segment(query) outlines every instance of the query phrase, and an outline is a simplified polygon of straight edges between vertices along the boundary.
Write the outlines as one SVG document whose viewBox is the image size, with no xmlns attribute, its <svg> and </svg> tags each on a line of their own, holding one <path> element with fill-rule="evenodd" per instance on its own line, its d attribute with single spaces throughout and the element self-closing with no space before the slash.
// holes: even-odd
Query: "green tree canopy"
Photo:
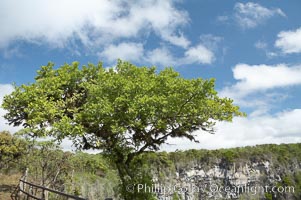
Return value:
<svg viewBox="0 0 301 200">
<path fill-rule="evenodd" d="M 1 131 L 0 134 L 0 169 L 9 164 L 11 163 L 9 162 L 15 161 L 19 158 L 24 154 L 27 147 L 26 142 L 23 140 L 16 137 L 12 135 L 7 131 Z"/>
<path fill-rule="evenodd" d="M 234 116 L 242 116 L 238 106 L 233 105 L 233 101 L 228 98 L 220 98 L 214 88 L 214 79 L 205 80 L 201 78 L 193 79 L 184 79 L 170 67 L 157 72 L 155 67 L 137 67 L 129 63 L 118 60 L 116 68 L 105 69 L 100 62 L 97 66 L 90 64 L 79 68 L 79 63 L 66 64 L 55 70 L 52 63 L 42 67 L 38 72 L 34 83 L 15 87 L 15 91 L 11 94 L 4 97 L 3 106 L 8 112 L 4 117 L 15 126 L 22 125 L 28 133 L 39 136 L 50 135 L 60 140 L 66 137 L 72 139 L 78 147 L 86 149 L 91 148 L 102 149 L 104 153 L 109 154 L 120 167 L 124 164 L 124 169 L 119 169 L 120 176 L 131 175 L 127 169 L 134 157 L 146 151 L 156 151 L 170 137 L 181 137 L 196 141 L 194 131 L 201 129 L 210 132 L 214 132 L 213 127 L 216 121 L 231 121 Z"/>
</svg>

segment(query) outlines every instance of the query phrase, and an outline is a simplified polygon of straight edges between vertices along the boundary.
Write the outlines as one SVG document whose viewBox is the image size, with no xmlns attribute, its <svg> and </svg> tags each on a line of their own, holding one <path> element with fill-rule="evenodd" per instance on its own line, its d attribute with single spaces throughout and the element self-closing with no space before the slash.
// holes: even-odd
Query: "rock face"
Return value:
<svg viewBox="0 0 301 200">
<path fill-rule="evenodd" d="M 222 159 L 218 159 L 211 165 L 199 163 L 195 163 L 191 165 L 176 167 L 175 172 L 164 179 L 160 178 L 155 175 L 154 181 L 156 186 L 158 199 L 167 200 L 177 200 L 175 199 L 190 200 L 219 199 L 299 199 L 294 196 L 297 188 L 293 185 L 289 185 L 289 183 L 283 184 L 283 179 L 287 173 L 293 174 L 295 172 L 300 170 L 300 163 L 293 162 L 285 166 L 274 165 L 271 160 L 249 161 L 234 162 L 230 164 Z"/>
</svg>

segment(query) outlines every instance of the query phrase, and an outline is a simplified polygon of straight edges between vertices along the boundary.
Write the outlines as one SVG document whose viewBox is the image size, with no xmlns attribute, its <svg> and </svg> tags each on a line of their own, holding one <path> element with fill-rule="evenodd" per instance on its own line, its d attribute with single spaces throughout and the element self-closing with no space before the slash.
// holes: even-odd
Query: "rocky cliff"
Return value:
<svg viewBox="0 0 301 200">
<path fill-rule="evenodd" d="M 163 153 L 156 158 L 151 158 L 151 162 L 157 165 L 153 170 L 153 177 L 154 183 L 151 187 L 141 186 L 141 190 L 150 191 L 156 193 L 158 199 L 167 200 L 175 200 L 179 199 L 183 200 L 224 199 L 301 199 L 300 191 L 301 187 L 301 179 L 300 144 L 292 145 L 266 145 L 254 147 L 240 148 L 214 151 L 194 150 L 183 152 L 176 152 L 167 154 Z"/>
</svg>

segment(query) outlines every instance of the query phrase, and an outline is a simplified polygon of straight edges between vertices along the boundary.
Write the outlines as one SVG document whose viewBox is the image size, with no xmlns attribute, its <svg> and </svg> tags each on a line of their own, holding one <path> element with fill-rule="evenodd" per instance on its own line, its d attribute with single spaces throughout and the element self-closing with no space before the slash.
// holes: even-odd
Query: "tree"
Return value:
<svg viewBox="0 0 301 200">
<path fill-rule="evenodd" d="M 232 100 L 228 98 L 219 98 L 214 88 L 214 79 L 205 80 L 200 78 L 194 79 L 184 79 L 171 68 L 166 68 L 157 73 L 155 67 L 137 67 L 129 63 L 118 60 L 116 68 L 105 69 L 100 62 L 97 66 L 89 64 L 80 68 L 79 63 L 75 62 L 70 65 L 66 64 L 55 70 L 52 63 L 42 67 L 38 72 L 34 83 L 26 85 L 16 86 L 14 92 L 4 98 L 2 107 L 8 111 L 5 117 L 14 126 L 22 125 L 28 133 L 37 136 L 51 135 L 60 140 L 66 137 L 72 139 L 78 148 L 87 149 L 91 148 L 100 149 L 115 162 L 122 182 L 123 193 L 124 199 L 130 199 L 125 191 L 127 183 L 134 180 L 135 173 L 131 164 L 136 157 L 146 151 L 158 151 L 161 144 L 164 144 L 169 137 L 181 137 L 196 141 L 194 131 L 201 129 L 213 133 L 215 121 L 231 121 L 234 116 L 243 116 L 244 114 L 239 111 L 239 107 L 234 105 Z"/>
<path fill-rule="evenodd" d="M 35 144 L 29 153 L 27 160 L 27 166 L 29 173 L 27 179 L 30 179 L 30 182 L 49 188 L 59 190 L 64 190 L 63 184 L 70 178 L 70 173 L 72 170 L 72 166 L 69 160 L 72 156 L 72 153 L 68 152 L 63 152 L 60 148 L 55 142 L 50 140 L 51 141 L 36 141 Z M 43 191 L 43 196 L 48 200 L 48 191 Z"/>
<path fill-rule="evenodd" d="M 40 185 L 51 188 L 55 188 L 61 180 L 59 180 L 69 172 L 71 167 L 69 163 L 68 164 L 68 159 L 70 159 L 72 154 L 68 152 L 63 152 L 58 145 L 51 141 L 38 141 L 35 145 L 28 159 L 30 161 L 28 165 L 30 167 L 29 172 L 30 174 L 31 172 L 35 182 Z"/>
<path fill-rule="evenodd" d="M 6 167 L 4 166 L 8 167 L 8 165 L 20 158 L 25 154 L 24 150 L 25 151 L 27 146 L 25 141 L 16 137 L 12 135 L 7 131 L 4 131 L 0 132 L 0 169 L 2 169 Z"/>
</svg>

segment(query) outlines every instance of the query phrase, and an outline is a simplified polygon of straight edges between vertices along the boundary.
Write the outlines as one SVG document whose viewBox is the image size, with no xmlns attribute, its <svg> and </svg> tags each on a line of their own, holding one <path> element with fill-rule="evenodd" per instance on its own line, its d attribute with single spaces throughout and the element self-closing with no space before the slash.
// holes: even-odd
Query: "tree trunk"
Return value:
<svg viewBox="0 0 301 200">
<path fill-rule="evenodd" d="M 121 182 L 121 194 L 123 199 L 126 200 L 133 200 L 133 195 L 135 192 L 135 184 L 133 180 L 134 180 L 134 176 L 131 172 L 130 166 L 127 163 L 115 161 L 115 162 Z"/>
</svg>

